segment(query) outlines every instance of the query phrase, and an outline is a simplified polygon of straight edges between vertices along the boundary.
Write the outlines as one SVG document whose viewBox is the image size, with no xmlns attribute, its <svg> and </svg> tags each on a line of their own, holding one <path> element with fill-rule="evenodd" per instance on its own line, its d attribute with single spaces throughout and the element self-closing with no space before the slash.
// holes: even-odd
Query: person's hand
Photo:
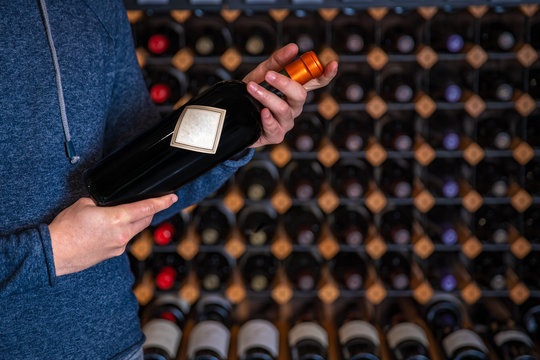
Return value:
<svg viewBox="0 0 540 360">
<path fill-rule="evenodd" d="M 247 89 L 250 94 L 265 106 L 261 113 L 261 119 L 263 127 L 263 132 L 261 136 L 251 147 L 257 147 L 269 144 L 276 144 L 282 142 L 286 133 L 294 127 L 294 120 L 302 111 L 306 98 L 306 92 L 326 86 L 336 75 L 338 65 L 336 61 L 330 62 L 325 68 L 323 75 L 316 79 L 311 80 L 303 86 L 289 78 L 277 73 L 297 56 L 298 48 L 295 44 L 288 44 L 275 52 L 266 60 L 260 64 L 252 71 L 244 77 L 243 81 L 247 83 Z M 264 80 L 285 95 L 284 99 L 257 85 Z"/>
<path fill-rule="evenodd" d="M 174 194 L 111 207 L 98 207 L 91 198 L 82 198 L 58 214 L 49 226 L 56 272 L 56 276 L 59 276 L 84 270 L 102 261 L 122 254 L 125 250 L 127 244 L 132 237 L 150 225 L 153 215 L 167 208 L 177 201 L 177 196 Z"/>
</svg>

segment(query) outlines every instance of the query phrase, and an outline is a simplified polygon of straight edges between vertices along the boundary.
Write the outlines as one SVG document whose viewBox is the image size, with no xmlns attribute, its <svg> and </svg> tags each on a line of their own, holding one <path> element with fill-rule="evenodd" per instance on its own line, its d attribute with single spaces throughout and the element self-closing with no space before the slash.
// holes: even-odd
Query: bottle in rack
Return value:
<svg viewBox="0 0 540 360">
<path fill-rule="evenodd" d="M 412 148 L 414 135 L 413 122 L 412 116 L 407 116 L 410 114 L 399 114 L 394 112 L 388 114 L 379 121 L 382 127 L 380 138 L 381 138 L 381 144 L 386 148 L 398 151 L 407 151 Z"/>
<path fill-rule="evenodd" d="M 263 106 L 247 93 L 246 84 L 241 81 L 225 81 L 214 85 L 203 93 L 193 98 L 189 102 L 172 113 L 150 129 L 136 137 L 86 171 L 84 177 L 87 190 L 99 205 L 112 205 L 170 193 L 253 144 L 261 135 L 260 111 Z M 323 68 L 313 52 L 302 55 L 299 59 L 286 66 L 283 72 L 300 83 L 304 83 L 322 74 Z M 193 128 L 207 130 L 193 132 Z"/>
<path fill-rule="evenodd" d="M 480 96 L 485 100 L 489 101 L 506 102 L 511 101 L 514 95 L 514 89 L 517 87 L 515 81 L 509 77 L 516 74 L 510 73 L 516 70 L 511 69 L 500 69 L 496 71 L 490 70 L 481 71 L 479 77 L 480 78 L 479 87 Z"/>
<path fill-rule="evenodd" d="M 454 64 L 452 63 L 447 65 L 443 63 L 434 66 L 430 72 L 430 95 L 434 100 L 451 103 L 457 103 L 463 98 L 466 88 L 465 82 L 463 74 L 466 70 L 465 65 L 454 70 Z"/>
<path fill-rule="evenodd" d="M 540 177 L 540 160 L 532 159 L 525 167 L 525 189 L 532 195 L 540 195 L 540 182 L 537 181 Z"/>
<path fill-rule="evenodd" d="M 286 214 L 282 217 L 284 226 L 287 233 L 294 244 L 309 246 L 316 244 L 322 232 L 322 225 L 324 218 L 320 209 L 316 205 L 309 206 L 294 206 L 289 209 Z"/>
<path fill-rule="evenodd" d="M 173 67 L 165 67 L 149 66 L 147 65 L 142 71 L 146 85 L 149 91 L 150 97 L 156 105 L 172 106 L 187 92 L 187 80 L 184 73 Z"/>
<path fill-rule="evenodd" d="M 371 217 L 367 209 L 359 205 L 354 205 L 341 205 L 328 216 L 328 222 L 332 232 L 336 238 L 341 244 L 358 247 L 363 244 L 368 235 L 369 226 L 372 222 Z"/>
<path fill-rule="evenodd" d="M 528 332 L 532 339 L 536 339 L 540 338 L 540 299 L 532 297 L 534 298 L 529 298 L 526 302 L 520 305 L 521 322 L 523 326 Z"/>
<path fill-rule="evenodd" d="M 219 56 L 232 46 L 232 36 L 224 20 L 217 16 L 200 12 L 201 16 L 196 13 L 186 22 L 186 31 L 189 35 L 186 40 L 189 47 L 199 56 Z"/>
<path fill-rule="evenodd" d="M 311 291 L 315 289 L 321 276 L 320 267 L 321 269 L 322 260 L 319 254 L 305 251 L 303 252 L 294 252 L 286 259 L 285 266 L 286 274 L 296 290 L 303 291 Z"/>
<path fill-rule="evenodd" d="M 198 300 L 197 306 L 197 324 L 192 328 L 187 347 L 187 358 L 190 360 L 226 360 L 228 357 L 228 352 L 230 340 L 230 330 L 232 305 L 228 300 L 220 296 L 214 295 L 208 295 Z"/>
<path fill-rule="evenodd" d="M 277 360 L 279 352 L 279 333 L 276 327 L 268 320 L 260 318 L 256 318 L 245 322 L 240 328 L 238 334 L 238 360 Z"/>
<path fill-rule="evenodd" d="M 435 197 L 453 198 L 458 197 L 460 190 L 460 183 L 465 182 L 462 169 L 464 165 L 463 161 L 459 159 L 436 159 L 424 168 L 422 179 L 424 185 Z"/>
<path fill-rule="evenodd" d="M 540 229 L 535 225 L 540 223 L 540 205 L 533 205 L 527 209 L 527 210 L 524 214 L 524 229 L 523 234 L 528 241 L 532 243 L 536 243 L 536 244 L 540 243 Z"/>
<path fill-rule="evenodd" d="M 155 252 L 151 258 L 151 262 L 156 286 L 158 289 L 166 291 L 171 290 L 179 290 L 182 283 L 188 272 L 188 267 L 185 260 L 181 256 L 174 252 L 170 253 L 161 253 Z"/>
<path fill-rule="evenodd" d="M 268 16 L 261 14 L 248 14 L 249 10 L 247 10 L 246 15 L 239 18 L 234 24 L 234 34 L 235 42 L 238 46 L 241 53 L 250 56 L 268 56 L 277 48 L 277 35 L 274 21 Z"/>
<path fill-rule="evenodd" d="M 536 69 L 531 69 L 529 75 L 529 94 L 535 99 L 540 99 L 540 68 L 534 68 Z"/>
<path fill-rule="evenodd" d="M 189 304 L 179 297 L 172 295 L 163 295 L 155 300 L 149 307 L 150 319 L 143 327 L 143 332 L 146 337 L 143 347 L 144 357 L 145 360 L 176 360 L 177 354 L 183 331 L 190 308 Z"/>
<path fill-rule="evenodd" d="M 358 112 L 342 112 L 331 121 L 330 129 L 331 139 L 338 149 L 353 152 L 360 151 L 367 145 L 369 136 L 373 134 L 373 124 L 366 114 Z"/>
<path fill-rule="evenodd" d="M 354 291 L 359 291 L 364 287 L 367 271 L 366 262 L 359 254 L 351 252 L 340 252 L 331 260 L 330 265 L 333 277 L 343 289 Z"/>
<path fill-rule="evenodd" d="M 362 68 L 358 69 L 354 68 L 349 70 L 342 71 L 336 78 L 333 84 L 331 93 L 336 100 L 341 103 L 358 103 L 365 100 L 369 90 L 373 88 L 372 74 L 368 71 Z"/>
<path fill-rule="evenodd" d="M 506 112 L 501 114 L 495 114 L 492 116 L 484 118 L 480 118 L 478 121 L 478 144 L 485 148 L 491 148 L 499 150 L 505 150 L 509 148 L 516 133 L 516 129 L 518 122 L 517 114 L 510 112 Z"/>
<path fill-rule="evenodd" d="M 459 53 L 463 51 L 467 40 L 469 40 L 466 33 L 468 29 L 456 26 L 455 17 L 450 20 L 450 16 L 444 16 L 445 19 L 441 21 L 435 21 L 431 24 L 430 33 L 431 46 L 437 53 Z M 460 15 L 455 14 L 456 17 Z"/>
<path fill-rule="evenodd" d="M 508 52 L 512 50 L 517 43 L 516 34 L 508 25 L 501 22 L 491 22 L 481 27 L 480 44 L 486 51 L 501 52 Z"/>
<path fill-rule="evenodd" d="M 326 360 L 328 355 L 328 335 L 325 329 L 319 323 L 314 303 L 307 305 L 296 319 L 296 324 L 290 328 L 288 335 L 288 341 L 291 353 L 291 360 Z"/>
<path fill-rule="evenodd" d="M 314 52 L 319 53 L 323 41 L 324 33 L 323 31 L 324 25 L 321 18 L 316 13 L 303 10 L 297 10 L 292 13 L 283 21 L 282 35 L 282 43 L 286 44 L 292 42 L 297 44 L 300 52 L 314 51 Z"/>
<path fill-rule="evenodd" d="M 511 189 L 517 185 L 517 177 L 519 174 L 519 165 L 511 158 L 506 159 L 486 159 L 478 164 L 477 169 L 477 177 L 480 181 L 477 181 L 477 189 L 480 194 L 484 196 L 499 197 L 507 197 Z"/>
<path fill-rule="evenodd" d="M 415 93 L 415 86 L 413 76 L 415 72 L 398 65 L 393 64 L 385 66 L 381 73 L 381 97 L 386 101 L 390 102 L 407 103 L 412 101 Z"/>
<path fill-rule="evenodd" d="M 324 172 L 323 168 L 318 161 L 306 160 L 296 160 L 288 164 L 285 168 L 283 174 L 283 180 L 287 189 L 292 196 L 300 200 L 307 200 L 314 197 L 318 194 L 321 187 L 324 176 Z"/>
<path fill-rule="evenodd" d="M 287 133 L 284 140 L 294 150 L 302 152 L 309 152 L 316 151 L 320 145 L 320 144 L 325 132 L 324 126 L 320 118 L 314 113 L 304 113 L 295 120 L 294 128 L 291 131 Z"/>
<path fill-rule="evenodd" d="M 238 215 L 238 227 L 250 245 L 259 246 L 268 245 L 273 239 L 276 232 L 276 227 L 277 213 L 272 207 L 266 204 L 254 204 L 243 208 Z"/>
<path fill-rule="evenodd" d="M 365 197 L 369 190 L 370 184 L 373 180 L 373 168 L 363 160 L 357 159 L 341 159 L 333 166 L 330 175 L 331 186 L 337 193 L 341 197 L 352 199 L 358 199 L 362 197 Z"/>
<path fill-rule="evenodd" d="M 199 252 L 194 260 L 194 268 L 203 289 L 207 291 L 215 291 L 224 288 L 228 281 L 232 270 L 232 265 L 230 260 L 224 254 L 217 252 Z"/>
<path fill-rule="evenodd" d="M 223 68 L 205 64 L 195 64 L 187 71 L 188 85 L 188 92 L 194 96 L 200 94 L 218 82 L 231 80 L 231 74 Z"/>
<path fill-rule="evenodd" d="M 463 122 L 458 114 L 457 116 L 452 113 L 439 111 L 434 114 L 429 120 L 428 136 L 429 144 L 437 150 L 444 150 L 453 151 L 458 150 L 462 142 L 463 137 L 464 137 Z"/>
<path fill-rule="evenodd" d="M 382 37 L 382 43 L 383 47 L 388 53 L 393 54 L 410 54 L 415 50 L 416 46 L 415 34 L 411 30 L 410 28 L 406 28 L 402 26 L 399 25 L 387 28 L 383 33 Z"/>
<path fill-rule="evenodd" d="M 517 213 L 511 206 L 503 205 L 495 205 L 491 206 L 482 206 L 475 214 L 476 223 L 475 234 L 481 242 L 500 244 L 508 243 L 509 228 L 511 224 L 517 224 Z"/>
<path fill-rule="evenodd" d="M 136 23 L 133 28 L 135 44 L 137 48 L 142 47 L 153 57 L 171 57 L 179 50 L 184 47 L 184 30 L 181 24 L 168 17 L 155 16 Z"/>
<path fill-rule="evenodd" d="M 381 188 L 387 197 L 406 198 L 411 197 L 413 182 L 413 173 L 412 162 L 405 159 L 391 159 L 393 160 L 388 160 L 382 165 Z"/>
<path fill-rule="evenodd" d="M 449 245 L 457 244 L 459 239 L 458 235 L 459 227 L 465 227 L 460 215 L 460 207 L 456 206 L 435 206 L 428 212 L 423 220 L 423 228 L 427 235 L 435 242 L 440 244 Z"/>
<path fill-rule="evenodd" d="M 507 261 L 505 261 L 505 254 L 501 252 L 481 252 L 471 263 L 471 268 L 470 272 L 475 280 L 482 288 L 492 290 L 506 290 L 506 277 Z"/>
<path fill-rule="evenodd" d="M 267 254 L 258 253 L 249 255 L 242 259 L 241 265 L 242 272 L 245 282 L 249 289 L 258 292 L 268 290 L 271 286 L 275 278 L 278 266 L 277 259 L 271 255 Z"/>
<path fill-rule="evenodd" d="M 181 212 L 167 220 L 161 223 L 154 227 L 152 233 L 155 244 L 162 246 L 178 243 L 181 237 L 185 234 L 188 220 L 187 216 L 185 212 Z"/>
<path fill-rule="evenodd" d="M 364 54 L 370 47 L 373 42 L 373 38 L 372 31 L 366 23 L 363 18 L 360 20 L 361 15 L 359 13 L 351 14 L 353 11 L 346 9 L 343 12 L 342 16 L 338 16 L 332 23 L 332 42 L 334 50 L 339 54 L 350 55 L 355 55 Z"/>
<path fill-rule="evenodd" d="M 431 285 L 435 290 L 439 290 L 449 292 L 456 290 L 458 283 L 454 269 L 459 266 L 463 266 L 458 259 L 458 255 L 451 253 L 448 254 L 444 253 L 434 253 L 428 258 L 424 268 L 424 273 Z"/>
<path fill-rule="evenodd" d="M 396 252 L 387 252 L 381 257 L 378 272 L 379 275 L 388 288 L 398 290 L 409 290 L 411 266 L 410 262 L 404 253 Z"/>
<path fill-rule="evenodd" d="M 228 209 L 221 205 L 211 206 L 203 205 L 205 206 L 199 206 L 195 211 L 193 215 L 193 223 L 198 234 L 200 235 L 201 243 L 205 245 L 215 245 L 224 243 L 228 236 L 234 224 L 234 216 Z"/>
<path fill-rule="evenodd" d="M 263 160 L 252 160 L 249 164 L 239 169 L 235 179 L 248 199 L 253 200 L 260 200 L 268 198 L 272 195 L 276 187 L 279 177 L 278 169 L 271 162 Z"/>
<path fill-rule="evenodd" d="M 537 252 L 531 252 L 521 260 L 518 264 L 516 271 L 519 277 L 528 288 L 535 290 L 540 290 L 540 278 L 536 272 L 540 266 L 540 254 Z"/>
<path fill-rule="evenodd" d="M 338 336 L 343 360 L 376 360 L 380 359 L 380 340 L 378 331 L 372 324 L 367 321 L 365 313 L 358 304 L 353 304 L 345 309 L 344 314 L 344 318 L 338 330 Z"/>
<path fill-rule="evenodd" d="M 402 206 L 392 209 L 388 209 L 381 215 L 380 224 L 380 233 L 387 243 L 391 243 L 401 245 L 409 244 L 411 241 L 412 233 L 411 235 L 413 218 L 412 213 L 412 207 L 406 206 Z"/>
</svg>

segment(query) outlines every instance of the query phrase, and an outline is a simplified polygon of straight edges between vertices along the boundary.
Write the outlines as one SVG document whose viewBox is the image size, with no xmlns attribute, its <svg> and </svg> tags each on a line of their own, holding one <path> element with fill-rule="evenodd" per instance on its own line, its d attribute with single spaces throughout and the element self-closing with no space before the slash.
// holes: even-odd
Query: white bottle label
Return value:
<svg viewBox="0 0 540 360">
<path fill-rule="evenodd" d="M 194 326 L 191 332 L 187 350 L 188 356 L 191 360 L 198 350 L 206 349 L 214 351 L 223 359 L 227 358 L 228 346 L 229 348 L 230 332 L 222 323 L 216 321 L 208 320 L 199 323 Z"/>
<path fill-rule="evenodd" d="M 171 146 L 198 152 L 214 154 L 216 153 L 222 131 L 226 110 L 213 107 L 195 105 L 191 105 L 185 107 L 178 119 L 176 126 L 171 139 Z"/>
<path fill-rule="evenodd" d="M 446 355 L 450 358 L 455 351 L 460 348 L 469 346 L 477 349 L 487 354 L 488 350 L 483 342 L 479 336 L 474 332 L 470 330 L 466 329 L 462 329 L 454 332 L 445 337 L 442 342 L 442 345 L 445 351 Z"/>
<path fill-rule="evenodd" d="M 163 350 L 168 354 L 170 358 L 175 358 L 177 353 L 182 334 L 180 328 L 174 323 L 168 320 L 162 319 L 153 319 L 144 326 L 143 331 L 146 337 L 146 340 L 142 348 L 159 348 Z"/>
<path fill-rule="evenodd" d="M 406 323 L 401 323 L 394 326 L 388 331 L 387 335 L 387 339 L 389 346 L 393 349 L 397 347 L 401 343 L 405 341 L 416 341 L 428 348 L 429 344 L 426 335 L 423 329 L 419 326 L 413 323 L 408 322 Z"/>
<path fill-rule="evenodd" d="M 166 294 L 161 296 L 156 300 L 154 306 L 158 306 L 166 304 L 173 304 L 180 308 L 183 313 L 187 315 L 190 309 L 190 305 L 183 299 L 181 297 L 169 294 Z"/>
<path fill-rule="evenodd" d="M 356 338 L 363 338 L 371 341 L 377 348 L 380 344 L 379 336 L 375 327 L 369 323 L 359 320 L 353 320 L 345 323 L 339 330 L 339 338 L 342 345 L 344 345 L 350 340 Z"/>
<path fill-rule="evenodd" d="M 238 333 L 238 355 L 239 357 L 252 347 L 259 347 L 265 349 L 276 359 L 278 355 L 279 341 L 279 334 L 277 328 L 269 321 L 258 319 L 247 321 L 241 328 Z"/>
<path fill-rule="evenodd" d="M 520 331 L 514 330 L 505 330 L 507 331 L 502 331 L 496 334 L 493 339 L 495 344 L 498 346 L 502 346 L 505 342 L 514 341 L 521 342 L 530 346 L 534 347 L 532 340 L 524 333 Z"/>
<path fill-rule="evenodd" d="M 319 342 L 322 346 L 327 347 L 328 345 L 328 339 L 327 332 L 319 325 L 315 323 L 311 322 L 303 322 L 298 324 L 291 328 L 288 335 L 289 343 L 291 347 L 295 346 L 298 342 L 302 340 L 311 339 Z"/>
</svg>

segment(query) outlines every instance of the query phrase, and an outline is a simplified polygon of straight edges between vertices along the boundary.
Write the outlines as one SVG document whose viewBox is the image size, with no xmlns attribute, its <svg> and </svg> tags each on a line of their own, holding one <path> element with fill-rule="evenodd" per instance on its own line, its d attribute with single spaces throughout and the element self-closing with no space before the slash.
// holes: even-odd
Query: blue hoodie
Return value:
<svg viewBox="0 0 540 360">
<path fill-rule="evenodd" d="M 158 115 L 149 98 L 135 56 L 129 24 L 121 1 L 48 0 L 47 4 L 52 36 L 56 48 L 71 137 L 81 160 L 72 165 L 66 157 L 64 146 L 65 137 L 60 114 L 54 67 L 43 21 L 37 1 L 15 1 L 0 1 L 0 62 L 1 66 L 0 99 L 0 359 L 105 359 L 121 357 L 141 345 L 144 339 L 137 316 L 138 306 L 131 289 L 133 281 L 126 254 L 102 262 L 84 271 L 56 277 L 48 225 L 59 212 L 86 194 L 82 181 L 83 171 L 121 143 L 158 120 Z M 253 155 L 252 151 L 238 161 L 227 161 L 180 190 L 179 200 L 174 207 L 155 216 L 154 223 L 164 219 L 216 189 Z"/>
</svg>

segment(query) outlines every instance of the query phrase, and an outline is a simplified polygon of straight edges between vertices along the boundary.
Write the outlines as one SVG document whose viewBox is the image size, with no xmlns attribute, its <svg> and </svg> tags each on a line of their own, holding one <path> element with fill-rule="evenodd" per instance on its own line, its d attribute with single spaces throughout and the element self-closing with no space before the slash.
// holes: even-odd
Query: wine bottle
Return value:
<svg viewBox="0 0 540 360">
<path fill-rule="evenodd" d="M 448 359 L 457 360 L 486 360 L 490 359 L 488 349 L 478 334 L 470 329 L 460 329 L 443 338 L 442 347 Z"/>
<path fill-rule="evenodd" d="M 540 290 L 540 278 L 536 272 L 539 268 L 540 264 L 540 255 L 536 252 L 531 252 L 526 256 L 522 260 L 518 262 L 517 270 L 519 277 L 528 288 L 536 290 Z"/>
<path fill-rule="evenodd" d="M 404 159 L 396 159 L 394 160 L 388 160 L 382 165 L 381 188 L 387 197 L 408 198 L 412 192 L 413 171 L 411 162 Z"/>
<path fill-rule="evenodd" d="M 354 305 L 348 307 L 345 311 L 345 318 L 338 330 L 338 337 L 342 355 L 344 360 L 376 360 L 380 359 L 380 338 L 377 330 L 373 325 L 366 321 L 365 315 L 357 308 L 359 307 Z"/>
<path fill-rule="evenodd" d="M 318 161 L 304 160 L 297 160 L 289 163 L 285 168 L 283 174 L 285 185 L 290 194 L 300 200 L 307 200 L 316 196 L 320 190 L 324 174 L 324 170 Z"/>
<path fill-rule="evenodd" d="M 293 149 L 302 152 L 307 152 L 314 151 L 319 147 L 325 132 L 325 130 L 320 118 L 315 114 L 305 113 L 296 118 L 294 128 L 285 135 L 285 142 Z"/>
<path fill-rule="evenodd" d="M 460 183 L 465 182 L 462 169 L 464 165 L 464 163 L 458 159 L 436 159 L 428 165 L 423 173 L 422 178 L 423 183 L 428 190 L 434 195 L 438 197 L 450 198 L 454 198 L 458 196 L 460 191 Z"/>
<path fill-rule="evenodd" d="M 244 167 L 240 168 L 236 176 L 236 180 L 248 199 L 253 200 L 258 200 L 265 199 L 271 196 L 276 187 L 279 176 L 278 170 L 271 162 L 263 160 L 253 160 Z"/>
<path fill-rule="evenodd" d="M 192 95 L 197 95 L 202 93 L 215 84 L 224 81 L 228 81 L 232 79 L 231 74 L 223 68 L 205 64 L 195 64 L 187 71 L 188 85 L 188 92 Z"/>
<path fill-rule="evenodd" d="M 232 307 L 229 301 L 220 296 L 210 295 L 200 299 L 197 304 L 198 321 L 191 331 L 187 347 L 187 356 L 189 360 L 226 360 L 227 358 L 230 339 L 230 333 L 231 315 Z"/>
<path fill-rule="evenodd" d="M 197 232 L 200 236 L 202 244 L 207 245 L 215 245 L 224 243 L 229 235 L 234 223 L 234 215 L 222 205 L 211 206 L 205 205 L 197 208 L 193 215 L 193 223 Z"/>
<path fill-rule="evenodd" d="M 188 303 L 178 296 L 170 295 L 163 295 L 155 300 L 151 306 L 149 312 L 151 317 L 149 321 L 144 325 L 142 330 L 145 335 L 146 339 L 143 345 L 144 360 L 172 360 L 176 359 L 180 342 L 182 337 L 182 333 L 190 307 Z"/>
<path fill-rule="evenodd" d="M 402 245 L 410 243 L 411 239 L 412 209 L 411 207 L 395 207 L 397 208 L 387 210 L 381 215 L 380 232 L 383 238 L 388 243 L 392 243 Z"/>
<path fill-rule="evenodd" d="M 382 126 L 381 139 L 381 144 L 386 148 L 398 151 L 407 151 L 412 148 L 414 133 L 412 125 L 412 119 L 408 117 L 404 117 L 402 114 L 390 113 L 380 120 Z"/>
<path fill-rule="evenodd" d="M 516 177 L 519 173 L 519 165 L 512 159 L 486 159 L 477 165 L 477 177 L 479 180 L 477 183 L 477 189 L 480 194 L 484 196 L 505 197 L 508 195 L 510 189 L 518 183 Z"/>
<path fill-rule="evenodd" d="M 523 234 L 527 240 L 533 243 L 540 243 L 540 229 L 535 225 L 540 223 L 540 207 L 537 205 L 533 205 L 528 208 L 524 215 L 524 229 Z"/>
<path fill-rule="evenodd" d="M 429 143 L 435 149 L 442 149 L 452 151 L 457 150 L 460 146 L 464 135 L 463 126 L 463 122 L 459 117 L 450 115 L 451 113 L 439 111 L 429 119 L 428 137 Z"/>
<path fill-rule="evenodd" d="M 275 22 L 269 17 L 257 14 L 250 14 L 250 15 L 240 17 L 234 24 L 235 43 L 238 44 L 239 48 L 243 54 L 250 56 L 268 56 L 275 50 L 277 45 L 276 41 L 277 37 L 275 26 Z"/>
<path fill-rule="evenodd" d="M 439 342 L 450 334 L 460 329 L 463 322 L 463 305 L 459 299 L 449 294 L 435 294 L 425 307 L 425 317 L 428 325 Z"/>
<path fill-rule="evenodd" d="M 447 21 L 438 21 L 433 23 L 430 29 L 431 46 L 437 53 L 458 53 L 462 52 L 465 46 L 467 38 L 466 33 L 466 29 L 458 28 L 455 21 L 451 21 L 449 16 L 444 18 Z M 457 18 L 460 15 L 454 14 Z"/>
<path fill-rule="evenodd" d="M 331 260 L 330 264 L 332 273 L 334 278 L 342 288 L 353 291 L 361 290 L 364 286 L 367 272 L 365 261 L 358 253 L 340 252 Z"/>
<path fill-rule="evenodd" d="M 496 116 L 485 118 L 480 118 L 478 122 L 478 144 L 486 148 L 492 148 L 500 150 L 505 150 L 509 148 L 513 138 L 516 133 L 516 129 L 515 128 L 518 123 L 517 115 L 514 113 L 509 113 L 508 112 L 501 114 L 497 114 Z"/>
<path fill-rule="evenodd" d="M 185 233 L 188 219 L 186 214 L 184 212 L 180 212 L 169 219 L 161 223 L 154 227 L 152 232 L 154 241 L 158 245 L 163 246 L 168 245 L 174 243 L 178 243 L 183 234 Z"/>
<path fill-rule="evenodd" d="M 269 244 L 272 240 L 276 232 L 276 225 L 277 213 L 271 206 L 264 204 L 253 204 L 243 209 L 238 215 L 238 226 L 245 238 L 247 239 L 249 244 L 256 246 L 261 246 Z"/>
<path fill-rule="evenodd" d="M 275 278 L 278 265 L 277 259 L 271 255 L 265 254 L 253 254 L 245 257 L 241 262 L 242 273 L 245 282 L 249 289 L 258 292 L 268 290 Z"/>
<path fill-rule="evenodd" d="M 199 252 L 195 258 L 194 263 L 194 267 L 203 289 L 209 291 L 215 291 L 223 288 L 226 284 L 230 276 L 232 266 L 230 260 L 224 255 L 218 252 Z"/>
<path fill-rule="evenodd" d="M 137 48 L 141 47 L 147 50 L 152 57 L 168 57 L 172 56 L 179 50 L 184 47 L 185 40 L 183 26 L 172 19 L 164 16 L 157 16 L 153 17 L 148 17 L 142 21 L 135 23 L 133 29 L 135 45 Z"/>
<path fill-rule="evenodd" d="M 540 195 L 540 182 L 537 181 L 540 177 L 540 160 L 532 160 L 526 164 L 525 169 L 525 189 L 532 195 Z"/>
<path fill-rule="evenodd" d="M 373 168 L 363 160 L 357 159 L 341 159 L 333 166 L 330 175 L 331 186 L 337 193 L 341 197 L 352 199 L 358 199 L 366 195 L 369 189 L 370 183 L 373 179 Z"/>
<path fill-rule="evenodd" d="M 301 53 L 311 51 L 318 53 L 321 49 L 322 41 L 324 34 L 324 25 L 319 17 L 308 11 L 302 10 L 296 10 L 287 17 L 283 22 L 282 35 L 283 33 L 283 43 L 296 43 Z"/>
<path fill-rule="evenodd" d="M 540 146 L 540 127 L 538 123 L 537 125 L 537 121 L 532 121 L 528 120 L 527 123 L 526 132 L 526 136 L 524 140 L 532 147 L 535 148 L 539 148 Z"/>
<path fill-rule="evenodd" d="M 504 253 L 498 252 L 481 252 L 471 263 L 471 273 L 475 281 L 483 288 L 493 290 L 506 290 L 506 271 L 507 265 L 505 259 Z"/>
<path fill-rule="evenodd" d="M 380 264 L 378 273 L 387 287 L 397 290 L 405 290 L 409 288 L 410 278 L 410 262 L 404 254 L 397 252 L 386 252 L 380 260 Z"/>
<path fill-rule="evenodd" d="M 187 92 L 187 82 L 185 74 L 177 69 L 172 67 L 166 67 L 146 66 L 142 71 L 151 99 L 156 105 L 172 106 Z"/>
<path fill-rule="evenodd" d="M 292 206 L 283 217 L 284 228 L 294 244 L 307 246 L 316 244 L 321 234 L 321 225 L 323 222 L 324 217 L 320 209 L 315 206 Z"/>
<path fill-rule="evenodd" d="M 529 93 L 532 97 L 536 99 L 540 99 L 540 70 L 538 69 L 531 69 L 530 73 L 529 74 Z"/>
<path fill-rule="evenodd" d="M 454 64 L 451 66 L 435 65 L 430 73 L 430 95 L 434 100 L 452 103 L 457 103 L 462 99 L 465 91 L 465 83 L 462 74 L 466 70 L 463 68 L 454 69 Z"/>
<path fill-rule="evenodd" d="M 510 79 L 510 75 L 507 73 L 512 69 L 498 69 L 497 71 L 489 70 L 481 71 L 479 76 L 480 78 L 479 88 L 481 97 L 485 100 L 503 102 L 511 101 L 514 95 L 514 90 L 516 87 L 516 83 Z"/>
<path fill-rule="evenodd" d="M 458 284 L 457 281 L 454 269 L 457 266 L 463 266 L 459 261 L 455 254 L 438 253 L 434 253 L 429 257 L 423 272 L 431 285 L 435 290 L 439 290 L 449 292 L 456 290 Z"/>
<path fill-rule="evenodd" d="M 152 128 L 143 133 L 86 171 L 84 176 L 87 190 L 99 205 L 112 205 L 170 193 L 251 145 L 260 137 L 261 131 L 260 115 L 261 105 L 247 93 L 246 84 L 240 81 L 227 81 L 216 84 L 172 113 Z M 313 53 L 302 54 L 300 59 L 286 66 L 284 72 L 299 83 L 303 83 L 322 74 L 322 66 Z M 192 132 L 191 128 L 206 129 L 206 133 Z"/>
<path fill-rule="evenodd" d="M 285 265 L 286 274 L 296 290 L 305 291 L 314 290 L 318 283 L 321 275 L 320 273 L 320 269 L 322 261 L 319 254 L 308 252 L 293 252 L 287 259 Z"/>
<path fill-rule="evenodd" d="M 188 267 L 185 260 L 181 256 L 176 253 L 154 253 L 151 259 L 152 266 L 156 287 L 161 290 L 178 290 L 188 271 Z"/>
<path fill-rule="evenodd" d="M 186 24 L 186 31 L 189 35 L 186 40 L 189 47 L 199 56 L 219 56 L 225 52 L 228 48 L 232 46 L 232 36 L 225 22 L 220 18 L 213 16 L 209 16 L 206 14 L 201 12 L 201 17 L 192 17 Z M 196 12 L 194 15 L 198 15 Z"/>
<path fill-rule="evenodd" d="M 411 73 L 407 73 L 406 69 L 396 65 L 388 65 L 381 73 L 381 96 L 384 100 L 392 102 L 406 103 L 412 101 L 415 92 L 414 85 Z"/>
<path fill-rule="evenodd" d="M 291 360 L 301 360 L 305 359 L 316 360 L 326 360 L 328 355 L 328 335 L 326 331 L 318 322 L 315 312 L 314 305 L 307 305 L 308 310 L 303 310 L 296 320 L 296 324 L 289 329 L 288 338 L 291 354 Z"/>
<path fill-rule="evenodd" d="M 331 141 L 339 148 L 337 149 L 353 152 L 362 150 L 367 144 L 369 136 L 373 133 L 373 123 L 365 114 L 356 112 L 342 112 L 337 117 L 332 120 L 330 127 Z"/>
<path fill-rule="evenodd" d="M 524 327 L 532 338 L 536 339 L 540 338 L 540 299 L 532 297 L 528 299 L 524 304 L 520 305 L 521 321 Z"/>
<path fill-rule="evenodd" d="M 358 103 L 364 100 L 368 94 L 368 90 L 373 88 L 372 81 L 372 74 L 371 74 L 363 69 L 355 69 L 347 70 L 341 72 L 333 83 L 332 91 L 331 92 L 333 96 L 338 102 L 349 103 Z"/>
<path fill-rule="evenodd" d="M 277 360 L 279 352 L 279 333 L 277 329 L 270 321 L 263 319 L 253 319 L 244 323 L 240 328 L 238 334 L 238 358 L 241 360 Z"/>
<path fill-rule="evenodd" d="M 481 28 L 480 40 L 480 44 L 486 51 L 505 52 L 511 51 L 515 45 L 517 41 L 515 32 L 507 25 L 501 22 L 492 22 Z"/>
<path fill-rule="evenodd" d="M 475 213 L 476 225 L 475 234 L 480 241 L 490 243 L 503 244 L 508 242 L 508 232 L 511 224 L 517 224 L 517 213 L 512 207 L 503 205 L 504 206 L 497 205 L 492 206 L 483 206 Z"/>
<path fill-rule="evenodd" d="M 351 246 L 359 246 L 363 244 L 368 235 L 368 229 L 371 222 L 371 217 L 368 212 L 364 207 L 356 205 L 341 205 L 333 212 L 328 217 L 328 222 L 333 234 L 340 243 Z"/>
<path fill-rule="evenodd" d="M 393 53 L 406 54 L 412 53 L 416 48 L 416 44 L 415 35 L 408 29 L 402 26 L 398 25 L 389 28 L 384 31 L 383 34 L 382 44 L 384 49 L 389 53 Z"/>
<path fill-rule="evenodd" d="M 457 243 L 459 239 L 458 236 L 458 229 L 461 225 L 463 227 L 465 226 L 462 221 L 460 215 L 460 207 L 442 206 L 434 206 L 427 214 L 423 222 L 423 228 L 427 235 L 436 243 L 447 245 L 453 245 Z"/>
<path fill-rule="evenodd" d="M 370 33 L 363 25 L 363 23 L 358 21 L 359 14 L 354 14 L 354 15 L 344 17 L 346 18 L 335 19 L 332 24 L 333 29 L 332 36 L 335 51 L 339 54 L 354 55 L 365 53 L 373 41 L 369 35 Z"/>
</svg>

